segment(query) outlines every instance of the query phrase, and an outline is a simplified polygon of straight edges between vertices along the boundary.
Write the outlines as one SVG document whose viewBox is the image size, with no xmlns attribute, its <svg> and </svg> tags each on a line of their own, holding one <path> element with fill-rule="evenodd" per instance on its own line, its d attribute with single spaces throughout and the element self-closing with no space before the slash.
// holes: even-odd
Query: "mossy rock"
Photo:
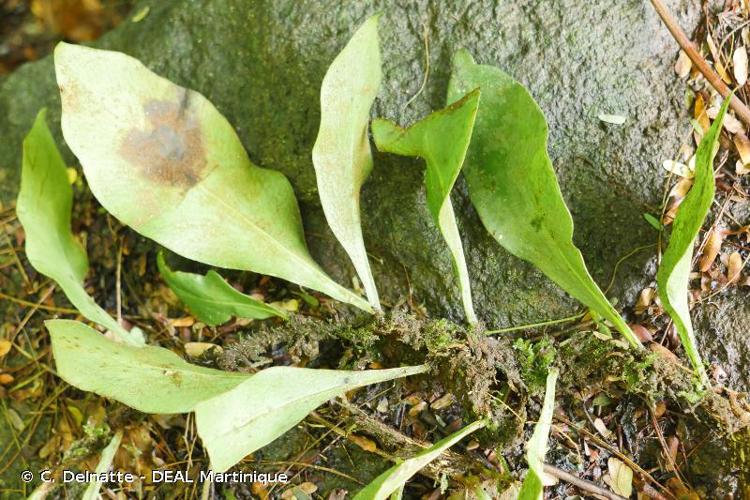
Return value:
<svg viewBox="0 0 750 500">
<path fill-rule="evenodd" d="M 374 12 L 383 12 L 380 28 L 385 78 L 373 113 L 407 124 L 444 105 L 452 53 L 461 47 L 469 49 L 479 62 L 498 65 L 528 86 L 547 115 L 551 129 L 550 147 L 564 194 L 576 222 L 576 238 L 597 281 L 607 282 L 620 255 L 654 240 L 653 231 L 641 216 L 658 205 L 664 179 L 659 163 L 673 156 L 688 133 L 684 85 L 675 79 L 671 68 L 677 50 L 650 5 L 639 0 L 604 3 L 575 0 L 489 0 L 485 2 L 264 0 L 145 0 L 134 7 L 133 16 L 94 45 L 132 54 L 157 73 L 206 94 L 234 125 L 255 163 L 282 171 L 291 179 L 302 206 L 309 242 L 314 255 L 340 282 L 349 283 L 354 275 L 348 259 L 327 228 L 318 202 L 311 153 L 319 122 L 319 87 L 327 67 L 359 24 Z M 387 303 L 397 303 L 409 294 L 435 315 L 462 321 L 461 302 L 448 251 L 427 211 L 422 181 L 424 167 L 420 160 L 376 154 L 374 173 L 363 189 L 364 232 L 381 293 Z M 466 250 L 478 314 L 489 326 L 500 327 L 567 315 L 578 305 L 566 294 L 529 265 L 509 255 L 484 231 L 460 180 L 453 197 Z M 0 185 L 0 201 L 7 205 L 17 191 L 21 140 L 40 106 L 48 106 L 53 129 L 59 139 L 59 104 L 50 57 L 25 65 L 0 82 Z M 649 252 L 642 252 L 622 266 L 611 294 L 629 302 L 642 283 Z M 670 2 L 686 29 L 694 25 L 700 9 L 698 0 Z M 623 126 L 602 123 L 597 117 L 601 112 L 627 116 Z M 423 92 L 413 99 L 425 77 L 425 35 L 429 49 L 429 75 Z"/>
</svg>

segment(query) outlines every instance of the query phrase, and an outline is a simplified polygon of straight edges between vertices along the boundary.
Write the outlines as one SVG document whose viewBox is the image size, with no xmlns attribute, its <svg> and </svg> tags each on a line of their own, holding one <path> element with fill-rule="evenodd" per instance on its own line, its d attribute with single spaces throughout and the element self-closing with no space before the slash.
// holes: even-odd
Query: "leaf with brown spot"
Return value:
<svg viewBox="0 0 750 500">
<path fill-rule="evenodd" d="M 298 205 L 289 181 L 279 172 L 254 166 L 232 126 L 205 97 L 198 93 L 178 86 L 150 71 L 136 59 L 121 53 L 60 43 L 55 50 L 55 67 L 62 103 L 62 128 L 66 141 L 81 163 L 91 190 L 102 205 L 120 221 L 182 256 L 214 266 L 251 271 L 279 277 L 319 291 L 368 311 L 373 310 L 365 300 L 333 281 L 310 256 L 305 242 Z"/>
</svg>

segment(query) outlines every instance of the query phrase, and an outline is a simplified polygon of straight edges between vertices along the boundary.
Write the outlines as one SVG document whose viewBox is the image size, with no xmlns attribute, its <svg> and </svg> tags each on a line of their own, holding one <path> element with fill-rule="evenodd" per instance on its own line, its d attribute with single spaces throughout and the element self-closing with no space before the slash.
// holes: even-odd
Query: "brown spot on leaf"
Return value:
<svg viewBox="0 0 750 500">
<path fill-rule="evenodd" d="M 179 101 L 150 100 L 143 107 L 150 125 L 146 130 L 134 129 L 127 132 L 120 148 L 121 155 L 136 167 L 148 179 L 163 184 L 184 188 L 193 187 L 202 177 L 202 173 L 206 165 L 205 154 L 200 126 L 190 107 L 190 94 L 184 89 Z"/>
</svg>

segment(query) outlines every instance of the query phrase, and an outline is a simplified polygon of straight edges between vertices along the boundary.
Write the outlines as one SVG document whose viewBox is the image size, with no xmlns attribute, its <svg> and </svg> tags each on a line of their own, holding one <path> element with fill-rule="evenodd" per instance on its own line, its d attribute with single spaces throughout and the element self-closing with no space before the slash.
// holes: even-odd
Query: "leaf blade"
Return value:
<svg viewBox="0 0 750 500">
<path fill-rule="evenodd" d="M 101 454 L 100 459 L 95 470 L 96 475 L 104 473 L 111 467 L 115 454 L 120 446 L 123 435 L 123 430 L 118 430 L 114 435 L 107 446 L 103 450 Z M 97 500 L 99 498 L 99 492 L 103 482 L 99 480 L 93 480 L 86 489 L 82 498 L 82 500 Z"/>
<path fill-rule="evenodd" d="M 247 379 L 246 375 L 219 371 L 190 364 L 168 349 L 150 346 L 136 347 L 110 341 L 89 327 L 79 322 L 68 320 L 49 320 L 44 323 L 50 332 L 53 352 L 59 377 L 79 389 L 114 399 L 141 412 L 165 414 L 191 412 L 198 402 L 235 387 Z"/>
<path fill-rule="evenodd" d="M 372 170 L 373 164 L 367 132 L 371 107 L 377 94 L 381 79 L 380 60 L 377 27 L 379 14 L 367 19 L 328 68 L 321 87 L 321 123 L 312 154 L 321 204 L 330 228 L 349 256 L 362 282 L 371 305 L 377 310 L 381 308 L 377 291 L 362 236 L 360 212 L 360 190 Z"/>
<path fill-rule="evenodd" d="M 532 435 L 527 445 L 527 461 L 530 468 L 522 484 L 518 500 L 541 500 L 543 496 L 543 481 L 544 473 L 543 468 L 550 430 L 551 430 L 555 398 L 555 387 L 558 375 L 557 369 L 550 369 L 547 376 L 545 394 L 541 413 Z"/>
<path fill-rule="evenodd" d="M 23 143 L 23 150 L 21 184 L 16 207 L 17 214 L 26 234 L 25 253 L 33 267 L 38 271 L 58 283 L 69 300 L 86 318 L 105 327 L 125 342 L 136 345 L 144 344 L 142 337 L 127 331 L 94 301 L 83 287 L 83 281 L 88 271 L 88 259 L 84 248 L 71 232 L 71 217 L 73 194 L 69 181 L 65 164 L 46 123 L 46 110 L 41 110 Z"/>
<path fill-rule="evenodd" d="M 525 88 L 498 68 L 476 64 L 468 51 L 458 51 L 454 59 L 454 70 L 449 84 L 448 101 L 453 102 L 469 90 L 480 87 L 482 91 L 482 105 L 477 114 L 472 141 L 467 154 L 464 171 L 471 199 L 485 227 L 498 242 L 514 255 L 532 263 L 571 295 L 613 323 L 634 347 L 642 347 L 639 341 L 590 276 L 580 251 L 573 243 L 573 221 L 564 201 L 547 152 L 547 126 L 543 113 Z"/>
<path fill-rule="evenodd" d="M 428 464 L 438 458 L 442 453 L 462 439 L 485 425 L 484 420 L 479 420 L 448 436 L 403 462 L 388 469 L 372 481 L 355 496 L 353 500 L 384 500 L 403 489 L 406 482 Z"/>
<path fill-rule="evenodd" d="M 426 365 L 411 367 L 357 372 L 318 369 L 314 370 L 289 367 L 273 367 L 262 370 L 231 390 L 198 404 L 195 409 L 197 427 L 211 460 L 212 469 L 219 472 L 225 471 L 247 455 L 264 446 L 294 426 L 315 408 L 331 398 L 358 387 L 427 371 Z"/>
<path fill-rule="evenodd" d="M 188 258 L 219 267 L 246 270 L 279 277 L 322 292 L 367 311 L 372 310 L 367 302 L 328 277 L 309 254 L 303 233 L 299 209 L 290 182 L 279 172 L 258 167 L 251 163 L 232 126 L 205 97 L 194 91 L 180 87 L 153 73 L 137 60 L 125 54 L 60 43 L 55 50 L 55 67 L 62 100 L 62 127 L 66 141 L 81 162 L 92 192 L 111 214 L 143 235 Z"/>
<path fill-rule="evenodd" d="M 471 138 L 480 98 L 480 91 L 476 88 L 451 105 L 430 115 L 413 125 L 405 129 L 387 120 L 379 119 L 373 121 L 372 128 L 374 140 L 379 150 L 409 156 L 419 156 L 425 159 L 426 165 L 425 183 L 429 210 L 434 221 L 438 226 L 452 256 L 454 270 L 458 277 L 465 314 L 469 323 L 474 324 L 477 320 L 473 305 L 469 276 L 462 244 L 450 198 L 450 194 L 462 167 Z"/>
<path fill-rule="evenodd" d="M 211 326 L 222 324 L 229 320 L 232 316 L 255 319 L 266 319 L 273 316 L 288 319 L 288 314 L 281 310 L 253 298 L 238 291 L 228 283 L 215 271 L 209 271 L 206 275 L 202 275 L 178 271 L 174 271 L 167 266 L 162 253 L 157 256 L 157 266 L 162 277 L 182 302 L 186 304 L 199 320 Z"/>
<path fill-rule="evenodd" d="M 693 185 L 681 204 L 673 222 L 670 240 L 657 273 L 657 283 L 659 295 L 664 307 L 674 322 L 681 342 L 692 365 L 702 382 L 708 382 L 708 376 L 698 351 L 691 320 L 688 299 L 688 289 L 694 243 L 713 202 L 715 191 L 713 164 L 718 140 L 729 103 L 727 98 L 713 123 L 701 140 L 696 154 L 695 175 Z"/>
</svg>

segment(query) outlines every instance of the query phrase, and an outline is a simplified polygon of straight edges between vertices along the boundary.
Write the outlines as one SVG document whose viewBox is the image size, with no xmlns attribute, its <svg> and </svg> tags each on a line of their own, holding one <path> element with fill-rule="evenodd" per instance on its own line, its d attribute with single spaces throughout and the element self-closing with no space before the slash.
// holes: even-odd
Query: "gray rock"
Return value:
<svg viewBox="0 0 750 500">
<path fill-rule="evenodd" d="M 275 168 L 289 176 L 301 202 L 312 252 L 337 279 L 348 283 L 353 275 L 348 260 L 327 229 L 318 203 L 310 153 L 319 126 L 318 90 L 327 66 L 359 24 L 370 14 L 382 11 L 381 36 L 384 55 L 384 83 L 374 113 L 407 124 L 444 105 L 451 57 L 456 48 L 467 47 L 479 62 L 498 65 L 528 86 L 548 116 L 551 132 L 550 147 L 564 194 L 576 221 L 576 238 L 597 281 L 606 285 L 618 258 L 636 247 L 655 241 L 655 234 L 641 216 L 658 206 L 664 182 L 660 162 L 672 157 L 689 134 L 684 85 L 673 77 L 676 46 L 647 1 L 594 2 L 582 0 L 399 1 L 239 0 L 151 0 L 149 16 L 137 23 L 127 21 L 95 45 L 123 51 L 143 60 L 153 71 L 206 94 L 236 127 L 253 160 L 261 166 Z M 365 236 L 381 293 L 391 304 L 409 293 L 432 313 L 462 319 L 460 300 L 448 253 L 427 212 L 422 184 L 422 161 L 377 154 L 375 171 L 363 190 Z M 485 233 L 460 182 L 453 197 L 464 237 L 478 315 L 494 328 L 569 315 L 577 304 L 533 268 L 508 254 Z M 51 59 L 25 65 L 0 83 L 0 166 L 0 199 L 6 204 L 16 192 L 20 142 L 39 107 L 48 106 L 59 139 L 59 107 Z M 610 294 L 628 303 L 642 284 L 647 251 L 623 264 Z M 698 0 L 674 0 L 670 5 L 687 29 L 695 25 L 699 12 Z M 424 91 L 407 107 L 424 78 L 424 32 L 429 42 L 429 78 Z M 626 115 L 623 126 L 605 124 L 596 119 L 599 112 Z"/>
<path fill-rule="evenodd" d="M 705 362 L 720 367 L 727 375 L 727 386 L 737 391 L 750 392 L 750 337 L 747 333 L 750 329 L 750 303 L 747 286 L 742 286 L 724 294 L 719 295 L 706 304 L 696 310 L 695 320 L 697 341 Z"/>
</svg>

